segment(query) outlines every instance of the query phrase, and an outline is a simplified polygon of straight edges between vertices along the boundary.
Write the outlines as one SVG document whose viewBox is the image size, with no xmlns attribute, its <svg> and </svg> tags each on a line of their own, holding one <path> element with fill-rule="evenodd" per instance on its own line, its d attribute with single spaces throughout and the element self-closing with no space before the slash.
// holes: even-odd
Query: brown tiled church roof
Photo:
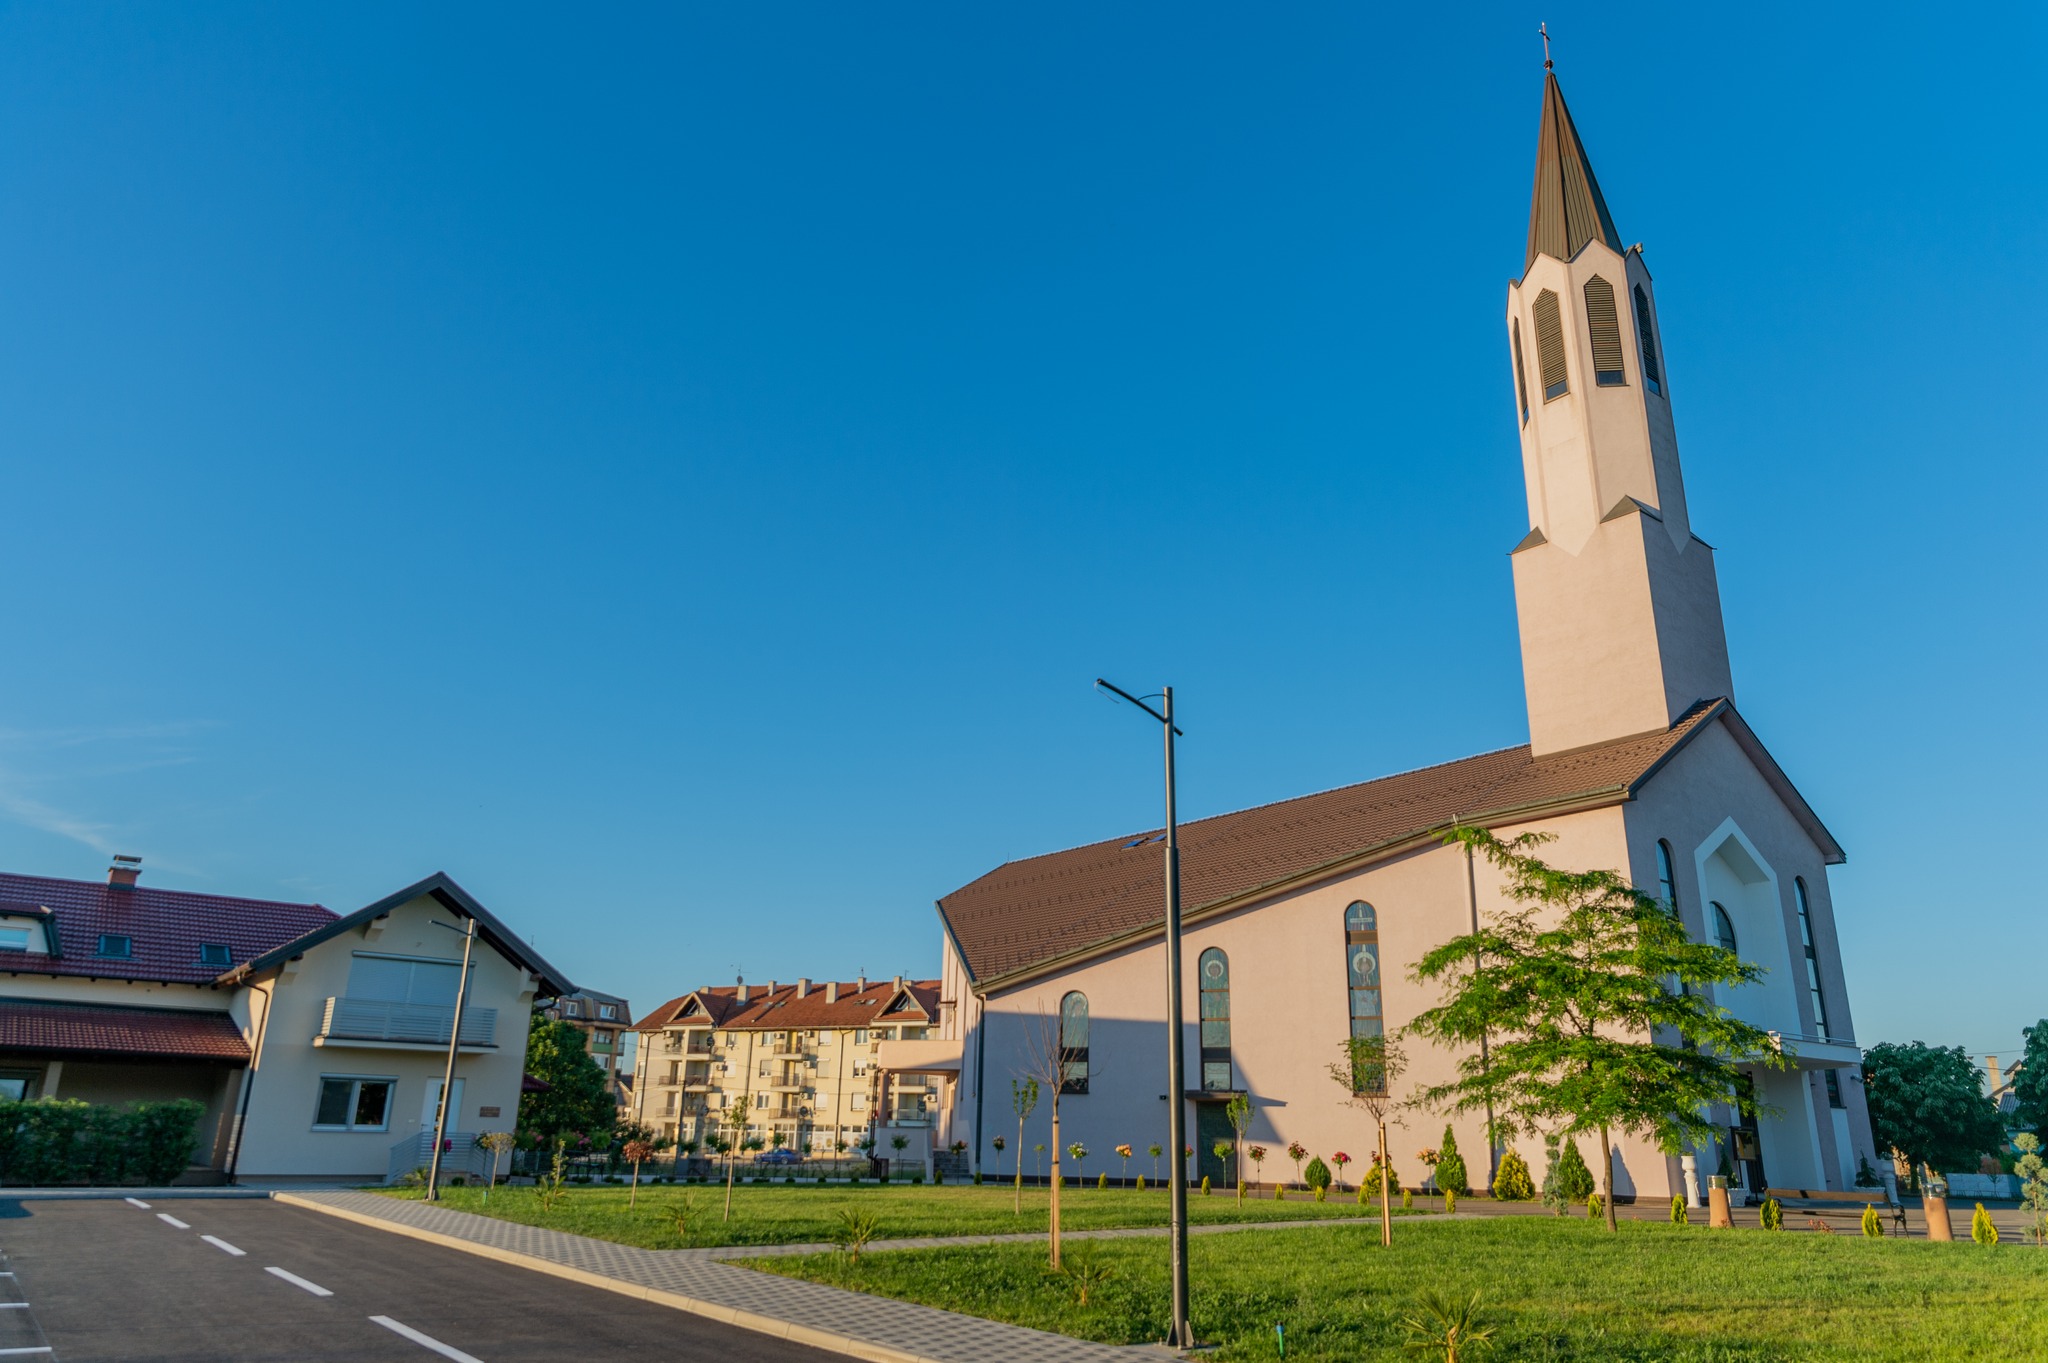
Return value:
<svg viewBox="0 0 2048 1363">
<path fill-rule="evenodd" d="M 1725 702 L 1702 702 L 1665 731 L 1535 759 L 1526 745 L 1180 825 L 1183 912 L 1190 916 L 1385 849 L 1394 848 L 1462 820 L 1499 823 L 1518 812 L 1625 800 L 1666 758 L 1717 715 L 1731 714 Z M 1003 865 L 938 901 L 941 915 L 978 984 L 1164 924 L 1162 830 L 1154 829 Z"/>
</svg>

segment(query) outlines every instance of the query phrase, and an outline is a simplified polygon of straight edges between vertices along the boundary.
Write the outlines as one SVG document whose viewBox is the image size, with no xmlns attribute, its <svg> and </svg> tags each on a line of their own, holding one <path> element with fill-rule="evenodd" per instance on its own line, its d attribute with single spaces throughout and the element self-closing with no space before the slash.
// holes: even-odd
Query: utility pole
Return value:
<svg viewBox="0 0 2048 1363">
<path fill-rule="evenodd" d="M 455 929 L 452 925 L 436 921 L 437 926 L 464 933 L 464 949 L 451 1026 L 451 1033 L 436 1120 L 425 1200 L 431 1202 L 438 1201 L 438 1178 L 452 1100 L 452 1090 L 459 1045 L 459 1037 L 476 929 L 475 918 L 464 917 L 464 929 Z"/>
<path fill-rule="evenodd" d="M 1173 688 L 1162 688 L 1162 710 L 1155 710 L 1143 700 L 1099 678 L 1095 685 L 1140 708 L 1162 724 L 1164 741 L 1165 819 L 1165 860 L 1164 864 L 1167 990 L 1168 1085 L 1170 1158 L 1169 1201 L 1170 1205 L 1171 1317 L 1169 1345 L 1177 1349 L 1193 1348 L 1194 1338 L 1189 1317 L 1186 1136 L 1186 1111 L 1181 950 L 1181 909 L 1176 802 L 1175 739 L 1180 733 L 1173 721 Z"/>
</svg>

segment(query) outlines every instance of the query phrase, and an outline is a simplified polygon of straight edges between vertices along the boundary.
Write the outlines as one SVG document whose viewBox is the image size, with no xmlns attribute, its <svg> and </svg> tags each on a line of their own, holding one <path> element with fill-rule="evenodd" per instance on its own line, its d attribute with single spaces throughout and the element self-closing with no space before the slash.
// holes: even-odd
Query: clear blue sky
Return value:
<svg viewBox="0 0 2048 1363">
<path fill-rule="evenodd" d="M 1695 527 L 1717 547 L 1741 707 L 1851 853 L 1833 879 L 1862 1042 L 1915 1038 L 2005 1053 L 2043 1012 L 2042 556 L 2047 195 L 2041 13 L 1858 7 L 1480 7 L 1008 6 L 384 7 L 71 5 L 0 8 L 0 400 L 8 660 L 0 712 L 0 865 L 97 877 L 109 851 L 142 853 L 149 882 L 354 907 L 437 868 L 453 874 L 581 981 L 650 1004 L 707 980 L 934 970 L 936 897 L 1003 861 L 1156 822 L 1155 735 L 1088 685 L 1177 686 L 1186 722 L 1183 810 L 1199 817 L 1524 740 L 1507 550 L 1526 530 L 1500 309 L 1522 255 L 1540 86 L 1539 17 L 1620 228 L 1656 271 Z"/>
</svg>

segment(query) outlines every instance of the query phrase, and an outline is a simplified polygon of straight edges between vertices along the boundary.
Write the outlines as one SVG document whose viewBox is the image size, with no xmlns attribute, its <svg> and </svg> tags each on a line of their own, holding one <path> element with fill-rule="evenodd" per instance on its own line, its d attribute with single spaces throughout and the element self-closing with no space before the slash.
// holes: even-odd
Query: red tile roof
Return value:
<svg viewBox="0 0 2048 1363">
<path fill-rule="evenodd" d="M 1184 824 L 1180 829 L 1183 910 L 1189 915 L 1270 889 L 1379 849 L 1393 848 L 1460 820 L 1498 820 L 1511 812 L 1589 802 L 1618 802 L 1712 718 L 1727 711 L 1725 702 L 1703 702 L 1666 731 L 1535 759 L 1526 745 Z M 1157 829 L 1005 864 L 940 900 L 939 908 L 976 981 L 987 981 L 1139 932 L 1164 927 L 1162 831 Z"/>
<path fill-rule="evenodd" d="M 893 981 L 869 983 L 863 990 L 858 981 L 839 983 L 836 1002 L 827 1003 L 826 986 L 816 982 L 799 998 L 795 985 L 751 986 L 746 1002 L 739 1001 L 736 986 L 707 987 L 676 998 L 655 1009 L 628 1030 L 652 1033 L 681 1020 L 682 1008 L 694 998 L 703 1010 L 706 1023 L 727 1030 L 769 1030 L 859 1028 L 879 1023 L 898 990 Z M 937 1022 L 940 980 L 905 981 L 903 988 L 908 1000 L 900 1011 L 885 1014 L 889 1023 L 904 1020 L 920 1026 Z"/>
<path fill-rule="evenodd" d="M 336 915 L 319 905 L 249 899 L 148 887 L 118 888 L 106 883 L 0 873 L 0 912 L 32 913 L 46 909 L 54 921 L 61 954 L 0 957 L 0 970 L 200 984 L 209 983 L 230 967 L 200 963 L 201 943 L 227 945 L 233 967 L 335 920 Z M 133 940 L 131 958 L 100 958 L 95 954 L 102 934 L 120 934 Z"/>
<path fill-rule="evenodd" d="M 226 1012 L 120 1007 L 0 998 L 0 1049 L 212 1060 L 246 1065 L 251 1054 L 237 1025 Z"/>
</svg>

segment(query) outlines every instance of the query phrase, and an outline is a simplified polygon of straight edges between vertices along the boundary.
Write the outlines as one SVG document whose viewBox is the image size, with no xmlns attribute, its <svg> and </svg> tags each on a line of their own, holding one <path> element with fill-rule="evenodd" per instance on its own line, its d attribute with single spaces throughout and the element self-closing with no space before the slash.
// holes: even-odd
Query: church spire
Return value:
<svg viewBox="0 0 2048 1363">
<path fill-rule="evenodd" d="M 1546 70 L 1525 269 L 1542 253 L 1567 261 L 1596 236 L 1619 254 L 1624 249 L 1553 72 Z"/>
</svg>

